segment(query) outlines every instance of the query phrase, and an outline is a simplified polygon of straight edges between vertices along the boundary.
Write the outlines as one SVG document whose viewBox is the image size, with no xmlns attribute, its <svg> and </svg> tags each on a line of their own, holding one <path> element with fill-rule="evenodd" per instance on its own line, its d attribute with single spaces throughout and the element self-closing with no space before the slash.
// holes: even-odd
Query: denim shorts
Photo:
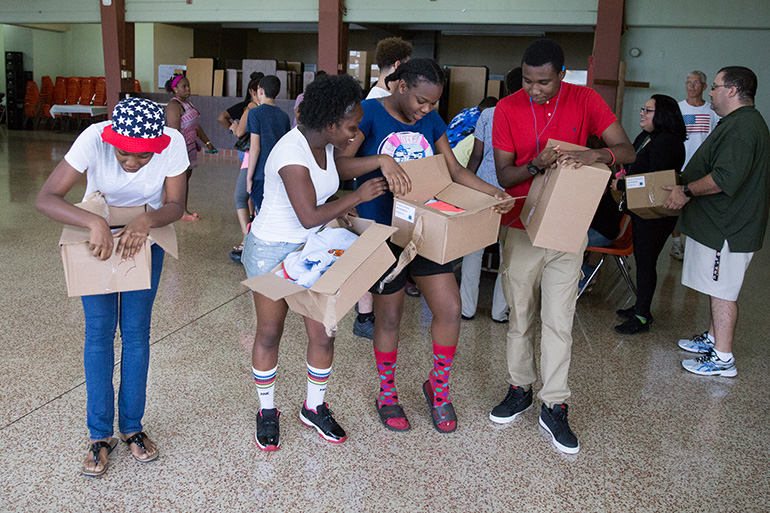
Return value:
<svg viewBox="0 0 770 513">
<path fill-rule="evenodd" d="M 245 238 L 241 261 L 246 271 L 248 278 L 262 275 L 269 272 L 280 263 L 291 253 L 298 249 L 303 244 L 279 241 L 266 241 L 257 237 L 250 231 Z"/>
</svg>

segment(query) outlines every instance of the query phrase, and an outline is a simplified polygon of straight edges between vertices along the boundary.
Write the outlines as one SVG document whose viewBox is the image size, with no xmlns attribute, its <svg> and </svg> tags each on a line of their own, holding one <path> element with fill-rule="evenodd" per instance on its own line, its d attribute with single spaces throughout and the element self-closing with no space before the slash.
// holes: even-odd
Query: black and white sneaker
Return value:
<svg viewBox="0 0 770 513">
<path fill-rule="evenodd" d="M 319 435 L 326 440 L 333 443 L 343 443 L 346 439 L 346 434 L 333 417 L 333 412 L 328 408 L 328 404 L 324 403 L 320 405 L 315 410 L 309 409 L 304 402 L 299 415 L 300 420 L 307 426 L 315 428 Z"/>
<path fill-rule="evenodd" d="M 493 408 L 489 415 L 489 419 L 493 422 L 500 424 L 508 423 L 513 421 L 517 415 L 531 408 L 533 401 L 532 389 L 526 390 L 522 387 L 510 385 L 506 396 L 503 401 Z"/>
<path fill-rule="evenodd" d="M 579 450 L 579 443 L 577 438 L 570 428 L 567 420 L 568 404 L 555 404 L 551 410 L 544 403 L 541 408 L 541 413 L 539 419 L 539 423 L 551 436 L 553 444 L 561 451 L 568 454 L 576 454 Z"/>
<path fill-rule="evenodd" d="M 272 409 L 261 409 L 258 413 L 256 419 L 255 441 L 260 449 L 266 451 L 275 451 L 279 449 L 280 445 L 279 418 L 281 412 L 274 408 Z"/>
</svg>

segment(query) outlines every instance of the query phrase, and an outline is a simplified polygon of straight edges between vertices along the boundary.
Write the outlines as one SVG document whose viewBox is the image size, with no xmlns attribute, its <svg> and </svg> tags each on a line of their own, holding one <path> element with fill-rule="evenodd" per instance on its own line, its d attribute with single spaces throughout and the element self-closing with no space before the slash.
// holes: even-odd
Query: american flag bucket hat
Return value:
<svg viewBox="0 0 770 513">
<path fill-rule="evenodd" d="M 103 141 L 129 153 L 160 153 L 170 144 L 170 137 L 164 133 L 165 118 L 164 111 L 157 103 L 147 99 L 135 97 L 122 99 L 115 107 L 112 114 L 112 124 L 105 127 L 102 132 L 101 137 Z"/>
</svg>

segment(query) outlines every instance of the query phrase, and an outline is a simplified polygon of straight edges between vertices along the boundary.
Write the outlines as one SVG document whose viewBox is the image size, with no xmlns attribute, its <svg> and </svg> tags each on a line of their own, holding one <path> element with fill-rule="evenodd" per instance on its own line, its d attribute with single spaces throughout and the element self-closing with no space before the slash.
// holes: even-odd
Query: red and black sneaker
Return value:
<svg viewBox="0 0 770 513">
<path fill-rule="evenodd" d="M 256 422 L 255 441 L 260 449 L 266 451 L 275 451 L 279 449 L 280 445 L 279 418 L 281 412 L 274 408 L 272 409 L 261 409 L 256 416 Z"/>
<path fill-rule="evenodd" d="M 328 404 L 324 403 L 318 406 L 315 410 L 307 408 L 304 402 L 299 415 L 300 420 L 307 426 L 315 428 L 319 435 L 326 440 L 335 443 L 343 443 L 346 439 L 346 434 L 333 417 L 333 412 L 328 408 Z"/>
</svg>

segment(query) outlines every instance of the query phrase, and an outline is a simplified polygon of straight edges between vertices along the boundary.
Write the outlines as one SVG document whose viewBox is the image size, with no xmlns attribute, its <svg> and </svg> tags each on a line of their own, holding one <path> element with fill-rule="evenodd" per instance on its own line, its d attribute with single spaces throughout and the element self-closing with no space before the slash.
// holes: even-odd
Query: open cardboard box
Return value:
<svg viewBox="0 0 770 513">
<path fill-rule="evenodd" d="M 412 182 L 412 190 L 406 195 L 394 200 L 392 226 L 399 230 L 390 239 L 398 246 L 405 247 L 412 239 L 418 218 L 422 218 L 422 241 L 416 246 L 418 254 L 441 265 L 497 242 L 501 216 L 491 208 L 503 202 L 492 196 L 453 182 L 443 155 L 429 157 L 405 162 L 400 164 Z M 449 214 L 424 204 L 434 198 L 465 210 L 460 213 Z"/>
<path fill-rule="evenodd" d="M 387 245 L 387 240 L 396 229 L 378 224 L 373 221 L 354 217 L 349 217 L 352 226 L 347 226 L 339 220 L 332 221 L 323 227 L 346 228 L 360 236 L 309 289 L 274 274 L 281 268 L 281 263 L 268 273 L 242 281 L 242 284 L 274 301 L 284 299 L 291 310 L 322 323 L 331 335 L 339 321 L 386 271 L 395 262 L 395 258 Z"/>
<path fill-rule="evenodd" d="M 109 259 L 103 261 L 94 256 L 89 248 L 90 229 L 82 227 L 64 225 L 59 243 L 60 244 L 68 297 L 149 289 L 151 285 L 151 257 L 150 246 L 151 242 L 157 243 L 171 256 L 178 258 L 177 240 L 173 225 L 150 229 L 148 239 L 138 253 L 130 260 L 122 261 L 122 257 L 114 253 Z M 133 207 L 113 207 L 106 204 L 104 197 L 100 192 L 94 192 L 85 201 L 75 206 L 104 217 L 113 229 L 122 228 L 137 216 L 153 209 L 148 205 Z"/>
<path fill-rule="evenodd" d="M 612 173 L 605 164 L 597 163 L 590 166 L 585 165 L 575 170 L 571 165 L 558 165 L 554 168 L 546 170 L 545 174 L 535 176 L 520 217 L 533 246 L 576 254 L 580 251 L 597 208 Z M 546 147 L 559 147 L 563 150 L 587 150 L 582 146 L 550 139 Z"/>
<path fill-rule="evenodd" d="M 682 210 L 669 210 L 662 207 L 672 192 L 662 189 L 662 187 L 678 185 L 678 175 L 674 169 L 649 173 L 626 176 L 626 200 L 628 209 L 644 219 L 652 219 L 679 215 Z"/>
</svg>

